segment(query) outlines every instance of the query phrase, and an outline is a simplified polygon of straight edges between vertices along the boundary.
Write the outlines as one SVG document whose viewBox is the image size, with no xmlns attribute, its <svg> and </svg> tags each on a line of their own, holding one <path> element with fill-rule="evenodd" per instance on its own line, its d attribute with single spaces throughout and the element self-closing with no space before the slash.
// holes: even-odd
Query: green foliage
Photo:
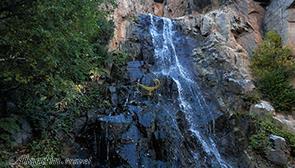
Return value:
<svg viewBox="0 0 295 168">
<path fill-rule="evenodd" d="M 84 1 L 78 0 L 25 0 L 2 0 L 0 6 L 0 99 L 14 101 L 20 111 L 17 112 L 25 115 L 32 125 L 36 134 L 39 138 L 32 142 L 31 147 L 32 154 L 38 156 L 57 156 L 60 151 L 58 146 L 60 142 L 55 137 L 58 132 L 68 133 L 72 129 L 72 125 L 74 118 L 81 113 L 96 107 L 106 105 L 99 102 L 103 100 L 100 94 L 104 88 L 99 88 L 101 87 L 99 83 L 100 77 L 110 73 L 107 67 L 110 58 L 112 58 L 111 62 L 117 66 L 123 66 L 126 54 L 118 57 L 113 57 L 107 51 L 106 45 L 111 37 L 113 24 L 107 20 L 107 11 L 98 10 L 98 6 L 104 3 L 108 3 L 113 0 L 89 0 Z M 14 128 L 14 122 L 0 120 L 0 129 L 9 133 L 10 129 Z M 7 138 L 4 134 L 2 138 Z"/>
<path fill-rule="evenodd" d="M 254 134 L 250 137 L 250 147 L 251 147 L 258 152 L 262 153 L 267 146 L 270 145 L 269 140 L 269 135 L 272 134 L 280 136 L 286 139 L 290 146 L 293 154 L 295 154 L 295 134 L 290 132 L 286 128 L 279 124 L 270 116 L 266 116 L 262 117 L 258 116 L 252 116 L 252 120 L 253 120 L 256 126 L 256 133 Z"/>
<path fill-rule="evenodd" d="M 258 86 L 262 92 L 263 93 L 265 93 L 265 96 L 270 99 L 273 103 L 274 107 L 278 110 L 283 111 L 287 111 L 292 112 L 295 102 L 295 90 L 289 83 L 288 76 L 284 75 L 284 71 L 277 69 L 279 70 L 274 70 L 271 72 L 265 73 L 264 77 L 263 78 L 259 80 L 259 86 Z"/>
<path fill-rule="evenodd" d="M 20 130 L 20 127 L 18 122 L 16 118 L 11 117 L 8 117 L 4 118 L 0 118 L 0 141 L 4 141 L 6 143 L 10 145 L 15 145 L 11 143 L 11 134 L 12 134 Z"/>
<path fill-rule="evenodd" d="M 12 152 L 12 151 L 15 146 L 16 145 L 12 142 L 11 137 L 12 134 L 15 133 L 20 130 L 20 126 L 18 120 L 14 117 L 7 117 L 3 118 L 0 118 L 0 165 L 4 167 L 9 167 L 8 165 L 9 163 L 7 158 L 11 157 L 13 155 Z"/>
<path fill-rule="evenodd" d="M 254 75 L 257 81 L 257 85 L 259 89 L 262 93 L 264 97 L 272 101 L 273 104 L 276 109 L 283 112 L 290 112 L 294 109 L 295 101 L 295 90 L 290 84 L 288 80 L 294 76 L 295 62 L 294 57 L 291 56 L 291 50 L 285 47 L 282 47 L 282 43 L 281 38 L 277 33 L 273 32 L 268 32 L 264 41 L 256 50 L 251 63 L 251 68 Z"/>
<path fill-rule="evenodd" d="M 113 53 L 112 57 L 110 57 L 111 59 L 110 61 L 116 66 L 117 66 L 121 67 L 125 65 L 129 58 L 129 55 L 127 53 L 121 52 L 115 52 L 117 53 Z"/>
<path fill-rule="evenodd" d="M 52 139 L 53 138 L 47 139 L 49 138 L 45 138 L 37 141 L 33 141 L 30 145 L 30 152 L 31 150 L 32 157 L 38 158 L 42 157 L 47 158 L 56 158 L 60 157 L 61 150 L 60 141 Z"/>
<path fill-rule="evenodd" d="M 255 89 L 256 90 L 254 90 L 243 95 L 242 94 L 242 98 L 245 102 L 247 106 L 248 107 L 249 107 L 253 104 L 255 104 L 259 102 L 260 99 L 261 101 L 261 96 L 260 92 Z"/>
<path fill-rule="evenodd" d="M 1 72 L 0 77 L 0 85 L 4 88 L 8 88 L 18 87 L 18 97 L 22 98 L 27 96 L 26 100 L 20 99 L 19 103 L 25 111 L 30 111 L 36 113 L 54 111 L 63 111 L 65 105 L 69 106 L 74 103 L 80 98 L 81 94 L 79 86 L 89 79 L 89 73 L 94 69 L 103 69 L 106 59 L 109 55 L 104 47 L 111 35 L 111 30 L 112 24 L 106 20 L 106 15 L 103 11 L 98 11 L 97 7 L 101 2 L 97 0 L 89 1 L 84 1 L 76 0 L 72 1 L 56 0 L 51 1 L 39 0 L 34 0 L 19 6 L 10 12 L 11 16 L 0 20 L 0 47 L 2 48 L 0 52 L 0 68 Z M 2 2 L 3 9 L 13 2 L 7 1 L 7 3 Z M 25 11 L 25 16 L 17 14 L 22 11 Z M 1 16 L 9 15 L 2 11 Z"/>
<path fill-rule="evenodd" d="M 260 130 L 262 131 L 257 132 L 255 135 L 251 136 L 250 141 L 250 146 L 255 150 L 261 153 L 265 151 L 264 150 L 269 144 L 268 138 L 268 134 L 264 131 Z"/>
<path fill-rule="evenodd" d="M 1 63 L 1 71 L 0 78 L 3 86 L 12 85 L 21 86 L 27 91 L 39 98 L 43 97 L 50 98 L 55 97 L 59 99 L 66 97 L 71 100 L 75 98 L 73 91 L 70 90 L 74 84 L 80 83 L 89 78 L 88 74 L 91 69 L 98 67 L 102 67 L 105 59 L 108 55 L 103 47 L 102 43 L 105 44 L 111 34 L 109 33 L 111 24 L 106 21 L 104 12 L 97 11 L 98 1 L 82 1 L 78 0 L 70 1 L 61 1 L 57 0 L 51 1 L 38 0 L 33 2 L 26 7 L 31 10 L 30 14 L 25 17 L 16 16 L 1 20 L 1 33 L 0 44 L 3 49 L 0 53 Z M 23 11 L 23 8 L 18 9 Z"/>
<path fill-rule="evenodd" d="M 1 118 L 0 121 L 0 129 L 1 129 L 3 130 L 0 132 L 5 132 L 12 133 L 19 130 L 20 129 L 16 119 L 14 118 Z"/>
</svg>

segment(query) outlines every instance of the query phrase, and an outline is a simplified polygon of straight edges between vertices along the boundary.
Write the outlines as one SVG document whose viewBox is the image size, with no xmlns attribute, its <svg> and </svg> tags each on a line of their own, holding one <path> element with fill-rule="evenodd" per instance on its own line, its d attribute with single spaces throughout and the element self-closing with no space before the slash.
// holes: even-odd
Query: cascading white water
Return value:
<svg viewBox="0 0 295 168">
<path fill-rule="evenodd" d="M 209 137 L 202 134 L 198 129 L 198 123 L 209 121 L 213 120 L 212 112 L 210 108 L 207 104 L 204 98 L 191 70 L 182 63 L 177 53 L 174 43 L 173 39 L 175 35 L 175 31 L 173 30 L 174 24 L 172 20 L 167 18 L 157 17 L 150 14 L 150 25 L 149 30 L 151 35 L 154 48 L 155 67 L 153 73 L 159 76 L 166 76 L 171 78 L 176 83 L 178 91 L 178 97 L 181 110 L 186 114 L 186 118 L 190 125 L 190 130 L 202 145 L 203 149 L 208 157 L 213 158 L 219 167 L 225 168 L 230 167 L 221 157 L 219 153 L 213 140 Z M 160 21 L 162 23 L 162 27 L 157 27 L 157 25 Z M 197 160 L 197 154 L 195 154 L 195 155 Z M 192 151 L 196 153 L 198 151 Z"/>
</svg>

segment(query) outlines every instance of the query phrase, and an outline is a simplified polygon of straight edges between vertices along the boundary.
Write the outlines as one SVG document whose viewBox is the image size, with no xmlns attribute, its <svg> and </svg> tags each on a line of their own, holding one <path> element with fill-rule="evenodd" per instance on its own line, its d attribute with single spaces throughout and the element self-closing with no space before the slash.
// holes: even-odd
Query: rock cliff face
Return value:
<svg viewBox="0 0 295 168">
<path fill-rule="evenodd" d="M 283 38 L 284 43 L 288 45 L 295 50 L 295 36 L 294 31 L 295 25 L 295 13 L 294 0 L 275 0 L 271 1 L 267 0 L 241 0 L 237 1 L 229 0 L 213 0 L 209 1 L 197 0 L 183 0 L 179 1 L 171 0 L 154 1 L 150 0 L 146 1 L 133 0 L 131 1 L 123 0 L 118 2 L 118 6 L 113 15 L 116 27 L 114 37 L 110 44 L 111 50 L 123 50 L 127 51 L 135 56 L 139 54 L 141 47 L 132 41 L 132 23 L 136 20 L 136 16 L 143 13 L 151 13 L 158 16 L 162 16 L 175 19 L 180 23 L 184 33 L 190 36 L 202 35 L 207 42 L 203 43 L 203 46 L 196 48 L 194 52 L 197 70 L 201 78 L 214 89 L 216 94 L 221 91 L 226 92 L 230 90 L 236 90 L 233 92 L 248 92 L 253 89 L 252 80 L 248 67 L 251 54 L 261 41 L 264 30 L 276 30 Z M 236 100 L 235 96 L 230 100 L 226 100 L 221 96 L 217 96 L 221 103 L 228 107 L 234 107 L 230 110 L 240 110 L 241 103 L 237 100 L 237 105 L 231 102 Z M 226 90 L 224 86 L 235 87 Z M 220 59 L 218 63 L 215 57 Z M 224 96 L 224 93 L 219 94 Z"/>
<path fill-rule="evenodd" d="M 109 45 L 110 50 L 120 49 L 120 46 L 126 38 L 126 36 L 128 32 L 128 27 L 136 15 L 137 15 L 142 12 L 154 12 L 151 10 L 152 4 L 152 0 L 148 1 L 145 1 L 145 3 L 141 3 L 141 2 L 137 0 L 133 0 L 127 1 L 129 0 L 125 0 L 117 2 L 117 6 L 114 10 L 111 18 L 114 22 L 115 26 L 114 37 L 111 41 Z"/>
<path fill-rule="evenodd" d="M 235 16 L 238 22 L 244 22 L 240 24 L 247 23 L 249 27 L 248 31 L 255 33 L 255 41 L 253 42 L 252 37 L 250 37 L 245 33 L 242 35 L 241 25 L 235 25 L 237 30 L 236 38 L 238 36 L 241 43 L 247 44 L 250 46 L 245 46 L 248 51 L 253 50 L 253 45 L 261 40 L 261 36 L 260 36 L 264 13 L 264 9 L 260 6 L 260 2 L 255 2 L 252 0 L 233 1 L 227 0 L 215 0 L 211 1 L 193 0 L 187 0 L 177 1 L 173 0 L 165 1 L 155 1 L 149 0 L 145 1 L 133 0 L 130 1 L 124 0 L 118 2 L 118 6 L 115 10 L 113 15 L 113 19 L 116 26 L 114 38 L 110 45 L 111 49 L 115 49 L 120 48 L 120 43 L 127 39 L 128 30 L 128 26 L 137 15 L 141 13 L 152 13 L 158 16 L 162 16 L 170 18 L 176 18 L 184 16 L 188 16 L 192 17 L 209 12 L 219 9 L 220 10 L 228 15 L 231 14 L 231 17 Z M 225 25 L 228 23 L 224 23 L 224 27 Z"/>
<path fill-rule="evenodd" d="M 107 116 L 99 116 L 96 122 L 96 132 L 94 137 L 90 137 L 88 141 L 94 142 L 95 146 L 92 152 L 97 159 L 97 165 L 140 167 L 195 167 L 275 167 L 262 158 L 258 161 L 253 161 L 247 152 L 247 137 L 251 130 L 251 124 L 246 120 L 237 121 L 231 118 L 237 112 L 248 112 L 251 105 L 245 100 L 255 89 L 249 67 L 251 55 L 262 39 L 264 28 L 268 30 L 273 29 L 278 30 L 283 36 L 285 43 L 294 47 L 293 3 L 289 0 L 283 3 L 275 0 L 271 2 L 267 0 L 160 0 L 120 0 L 112 16 L 116 27 L 114 37 L 110 43 L 110 50 L 121 50 L 131 55 L 133 60 L 128 63 L 126 82 L 123 87 L 113 86 L 111 98 L 123 100 L 116 104 L 111 115 Z M 162 82 L 160 89 L 156 91 L 152 97 L 146 97 L 143 90 L 139 90 L 137 86 L 138 82 L 147 86 L 154 85 L 153 79 L 158 79 Z M 275 24 L 276 20 L 280 20 L 281 24 Z M 243 129 L 238 131 L 237 126 Z M 118 112 L 118 108 L 123 110 Z"/>
<path fill-rule="evenodd" d="M 267 10 L 265 18 L 265 26 L 266 30 L 273 30 L 278 32 L 282 38 L 284 43 L 291 47 L 295 55 L 295 1 L 293 0 L 273 0 L 267 8 Z"/>
<path fill-rule="evenodd" d="M 265 11 L 261 3 L 250 0 L 236 1 L 180 1 L 172 1 L 161 2 L 138 1 L 130 2 L 128 6 L 125 1 L 120 1 L 119 5 L 114 14 L 115 22 L 117 26 L 115 37 L 112 42 L 112 49 L 117 49 L 124 50 L 136 56 L 144 54 L 141 47 L 133 36 L 134 36 L 132 21 L 130 18 L 135 18 L 140 13 L 153 13 L 157 15 L 173 18 L 179 23 L 182 32 L 191 37 L 201 36 L 204 41 L 201 45 L 194 49 L 194 55 L 195 67 L 198 74 L 204 85 L 209 90 L 213 91 L 217 100 L 224 111 L 240 111 L 246 109 L 244 108 L 240 93 L 250 93 L 254 88 L 251 75 L 248 68 L 250 56 L 257 45 L 262 39 L 262 31 L 263 19 Z M 161 6 L 156 9 L 155 6 Z"/>
</svg>

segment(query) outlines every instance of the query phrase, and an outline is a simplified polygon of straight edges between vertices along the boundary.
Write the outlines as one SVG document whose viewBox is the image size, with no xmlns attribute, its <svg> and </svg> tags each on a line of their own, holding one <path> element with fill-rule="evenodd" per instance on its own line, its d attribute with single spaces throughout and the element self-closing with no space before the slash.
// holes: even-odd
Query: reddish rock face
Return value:
<svg viewBox="0 0 295 168">
<path fill-rule="evenodd" d="M 164 4 L 162 3 L 154 3 L 153 7 L 154 11 L 153 9 L 155 15 L 158 16 L 164 16 Z"/>
<path fill-rule="evenodd" d="M 172 18 L 176 18 L 186 16 L 196 16 L 202 13 L 218 9 L 223 10 L 236 11 L 237 9 L 240 10 L 237 14 L 237 18 L 241 18 L 243 21 L 248 22 L 250 26 L 253 29 L 251 33 L 236 36 L 236 42 L 242 45 L 247 45 L 245 47 L 247 51 L 253 50 L 257 43 L 261 42 L 261 29 L 263 20 L 264 12 L 264 8 L 259 5 L 258 2 L 254 2 L 254 0 L 243 0 L 233 3 L 228 3 L 227 1 L 215 0 L 210 1 L 204 0 L 170 0 L 166 2 L 162 1 L 148 0 L 144 1 L 136 0 L 120 0 L 113 14 L 113 18 L 115 25 L 115 30 L 114 37 L 110 43 L 110 50 L 119 49 L 121 44 L 125 41 L 126 35 L 129 32 L 128 27 L 137 14 L 144 13 L 151 13 L 158 16 L 162 16 Z M 228 5 L 228 7 L 224 6 Z"/>
<path fill-rule="evenodd" d="M 289 34 L 288 43 L 289 47 L 293 50 L 293 55 L 295 55 L 295 7 L 291 8 L 288 11 L 288 30 Z"/>
<path fill-rule="evenodd" d="M 289 46 L 293 51 L 294 56 L 295 54 L 295 1 L 293 0 L 273 0 L 269 5 L 267 8 L 266 15 L 264 21 L 265 27 L 267 31 L 275 31 L 279 33 L 282 38 L 284 44 Z"/>
<path fill-rule="evenodd" d="M 147 0 L 143 1 L 137 0 L 120 0 L 117 2 L 117 6 L 113 13 L 111 18 L 114 22 L 115 26 L 115 29 L 113 38 L 110 42 L 109 44 L 109 48 L 112 52 L 112 50 L 120 49 L 120 45 L 126 40 L 126 36 L 128 33 L 128 27 L 130 23 L 134 21 L 136 15 L 140 13 L 154 13 L 153 8 L 154 1 L 152 0 Z"/>
</svg>

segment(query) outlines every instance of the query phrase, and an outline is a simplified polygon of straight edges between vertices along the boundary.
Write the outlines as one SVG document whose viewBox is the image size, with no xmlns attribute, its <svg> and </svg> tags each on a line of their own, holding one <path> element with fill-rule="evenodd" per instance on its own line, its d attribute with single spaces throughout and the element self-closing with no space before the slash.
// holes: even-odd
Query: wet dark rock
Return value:
<svg viewBox="0 0 295 168">
<path fill-rule="evenodd" d="M 128 68 L 141 68 L 139 67 L 143 66 L 144 62 L 142 61 L 130 61 L 132 62 L 128 62 Z"/>
<path fill-rule="evenodd" d="M 118 101 L 117 88 L 113 86 L 111 86 L 110 85 L 109 90 L 111 94 L 111 101 L 113 106 L 114 106 L 118 105 Z"/>
<path fill-rule="evenodd" d="M 117 125 L 123 124 L 121 125 L 126 124 L 130 124 L 132 121 L 132 117 L 130 115 L 118 114 L 120 115 L 112 116 L 106 116 L 100 117 L 100 116 L 96 119 L 100 122 L 108 123 L 113 124 L 119 124 Z"/>
<path fill-rule="evenodd" d="M 87 112 L 87 124 L 90 125 L 96 122 L 97 114 L 97 110 L 91 110 Z"/>
<path fill-rule="evenodd" d="M 236 167 L 247 168 L 252 166 L 256 164 L 255 163 L 246 152 L 248 148 L 248 139 L 254 132 L 254 125 L 249 117 L 250 116 L 242 116 L 234 115 L 230 117 L 225 115 L 220 117 L 215 121 L 215 130 L 216 136 L 219 140 L 220 144 L 220 148 L 219 148 L 221 152 L 227 160 L 231 162 L 233 167 Z"/>
<path fill-rule="evenodd" d="M 123 159 L 127 161 L 130 166 L 130 167 L 134 168 L 138 167 L 138 158 L 137 153 L 136 144 L 125 144 L 127 145 L 123 145 L 119 150 L 119 154 Z"/>
<path fill-rule="evenodd" d="M 134 106 L 130 105 L 129 107 L 129 111 L 134 113 L 137 116 L 138 122 L 141 126 L 148 128 L 152 126 L 154 122 L 155 118 L 155 113 L 153 112 L 144 110 L 139 107 Z"/>
<path fill-rule="evenodd" d="M 78 135 L 82 132 L 83 132 L 85 128 L 89 125 L 91 125 L 95 123 L 97 118 L 97 110 L 92 110 L 88 111 L 85 115 L 81 116 L 80 117 L 75 119 L 73 125 L 73 130 L 72 128 L 74 135 Z M 61 134 L 63 134 L 62 132 Z"/>
<path fill-rule="evenodd" d="M 140 82 L 142 82 L 140 83 L 148 86 L 153 86 L 154 84 L 154 79 L 158 78 L 153 74 L 151 73 L 148 73 L 144 75 Z"/>
<path fill-rule="evenodd" d="M 154 79 L 158 78 L 161 82 L 161 87 L 151 96 L 145 96 L 145 91 L 140 89 L 141 94 L 132 94 L 129 98 L 129 102 L 133 104 L 128 106 L 128 111 L 133 117 L 132 126 L 124 131 L 123 145 L 116 144 L 121 150 L 126 148 L 132 150 L 135 155 L 139 157 L 139 165 L 144 165 L 148 162 L 151 165 L 156 164 L 155 159 L 164 165 L 179 165 L 181 167 L 190 167 L 194 165 L 208 167 L 210 163 L 219 164 L 214 160 L 214 156 L 206 157 L 206 151 L 204 150 L 203 143 L 190 129 L 185 113 L 180 111 L 179 100 L 179 87 L 175 81 L 178 77 L 176 73 L 171 76 L 161 76 L 150 73 L 156 71 L 155 63 L 153 43 L 146 26 L 152 23 L 149 15 L 142 15 L 139 20 L 138 28 L 132 28 L 136 32 L 140 32 L 143 34 L 142 38 L 132 35 L 132 42 L 140 43 L 142 47 L 140 55 L 144 62 L 134 61 L 128 63 L 128 72 L 131 83 L 137 82 L 149 86 L 154 86 Z M 181 57 L 181 61 L 187 68 L 191 67 L 190 57 L 192 49 L 198 44 L 192 39 L 187 37 L 180 32 L 176 32 L 173 38 L 177 52 Z M 138 141 L 131 139 L 133 138 L 126 139 L 126 131 L 130 135 L 131 130 L 138 130 L 140 137 Z M 159 31 L 163 31 L 164 20 L 158 18 L 154 18 L 154 25 Z M 205 120 L 208 119 L 209 113 L 204 113 L 203 117 L 198 124 L 205 129 Z M 133 161 L 126 155 L 121 154 L 121 158 L 134 166 Z M 199 153 L 198 160 L 192 155 L 192 152 Z M 161 44 L 164 39 L 155 39 L 157 43 Z M 137 144 L 137 150 L 135 153 L 134 146 L 135 141 Z M 144 157 L 141 153 L 147 153 L 148 158 Z M 168 58 L 171 54 L 167 53 Z M 142 28 L 140 25 L 146 25 Z M 129 144 L 127 148 L 125 143 Z"/>
<path fill-rule="evenodd" d="M 127 71 L 128 71 L 128 75 L 132 83 L 133 82 L 137 81 L 142 78 L 144 74 L 143 73 L 141 68 L 143 65 L 143 61 L 134 61 L 132 62 L 128 62 Z"/>
<path fill-rule="evenodd" d="M 81 117 L 79 118 L 74 121 L 73 128 L 73 130 L 76 135 L 78 135 L 86 125 L 87 123 L 87 117 Z"/>
<path fill-rule="evenodd" d="M 140 140 L 141 136 L 139 131 L 137 127 L 135 126 L 137 125 L 132 124 L 128 130 L 122 135 L 122 140 L 129 142 L 133 142 L 131 143 L 138 142 Z"/>
<path fill-rule="evenodd" d="M 248 112 L 251 104 L 243 98 L 246 94 L 253 91 L 254 87 L 249 68 L 249 57 L 253 51 L 262 40 L 262 31 L 263 18 L 265 10 L 259 4 L 265 5 L 271 1 L 235 0 L 214 0 L 210 1 L 202 0 L 176 1 L 178 0 L 164 1 L 164 16 L 175 18 L 171 29 L 164 18 L 152 17 L 148 15 L 141 15 L 137 18 L 132 18 L 139 13 L 154 13 L 156 7 L 153 1 L 121 0 L 119 4 L 119 10 L 115 13 L 117 25 L 115 40 L 119 39 L 118 48 L 132 55 L 132 61 L 128 63 L 127 71 L 128 75 L 128 82 L 120 85 L 126 85 L 125 91 L 121 86 L 115 86 L 117 95 L 111 95 L 112 99 L 118 96 L 119 104 L 113 102 L 113 110 L 101 109 L 105 111 L 95 125 L 96 134 L 91 136 L 98 161 L 101 165 L 128 167 L 218 167 L 218 161 L 214 155 L 204 149 L 203 140 L 215 144 L 207 138 L 212 135 L 212 139 L 217 142 L 215 151 L 220 151 L 221 158 L 231 163 L 232 167 L 270 167 L 265 158 L 257 157 L 259 161 L 253 161 L 254 154 L 246 152 L 249 138 L 253 130 L 251 120 L 247 118 L 235 116 L 236 112 Z M 185 69 L 193 72 L 194 80 L 201 89 L 191 95 L 196 85 L 186 85 L 182 88 L 183 80 L 177 80 L 181 74 L 170 71 L 168 75 L 160 75 L 169 61 L 158 64 L 156 56 L 162 56 L 163 60 L 171 58 L 173 49 L 180 56 L 179 60 Z M 187 117 L 183 109 L 187 104 L 180 105 L 180 95 L 188 99 L 188 105 L 202 91 L 204 100 L 212 109 L 200 111 L 201 107 L 194 109 L 194 119 Z M 153 87 L 155 78 L 159 78 L 161 86 L 153 95 L 147 96 L 144 89 L 138 88 L 137 83 Z M 198 131 L 189 129 L 191 124 L 195 124 Z M 150 27 L 152 23 L 156 32 L 153 36 Z M 170 30 L 175 31 L 170 39 L 163 37 L 171 34 Z M 214 113 L 209 116 L 209 111 Z M 214 149 L 210 145 L 208 149 Z M 266 19 L 271 21 L 272 17 Z"/>
</svg>

